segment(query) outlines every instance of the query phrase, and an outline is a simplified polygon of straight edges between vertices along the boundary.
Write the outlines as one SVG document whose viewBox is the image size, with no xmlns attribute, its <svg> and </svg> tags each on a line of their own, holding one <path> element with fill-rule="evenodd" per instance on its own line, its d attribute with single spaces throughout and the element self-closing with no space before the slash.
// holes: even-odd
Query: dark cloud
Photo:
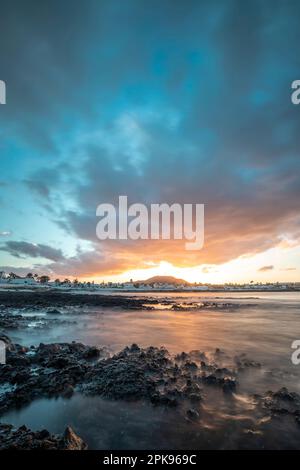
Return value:
<svg viewBox="0 0 300 470">
<path fill-rule="evenodd" d="M 22 277 L 27 275 L 29 272 L 33 272 L 32 271 L 31 267 L 22 267 L 7 265 L 2 265 L 4 266 L 0 266 L 0 270 L 5 272 L 6 273 L 10 273 L 12 272 Z M 37 274 L 42 274 L 40 273 L 36 271 Z"/>
<path fill-rule="evenodd" d="M 75 269 L 82 274 L 121 271 L 126 268 L 143 266 L 146 261 L 167 260 L 179 266 L 223 263 L 240 256 L 258 253 L 281 244 L 285 236 L 298 244 L 300 240 L 299 200 L 300 196 L 300 128 L 299 109 L 290 102 L 290 84 L 299 75 L 299 54 L 296 45 L 300 43 L 299 3 L 256 0 L 242 3 L 238 0 L 218 1 L 168 0 L 112 2 L 28 1 L 15 0 L 1 4 L 0 32 L 8 40 L 0 42 L 1 72 L 7 83 L 9 97 L 1 123 L 7 138 L 18 143 L 21 149 L 33 150 L 35 161 L 29 176 L 20 176 L 25 185 L 61 229 L 78 239 L 90 242 L 94 251 L 66 259 L 43 256 L 54 261 L 50 268 L 69 275 Z M 127 194 L 130 203 L 205 203 L 205 246 L 201 252 L 185 252 L 184 242 L 100 242 L 96 240 L 96 206 L 103 202 L 116 203 L 120 194 Z M 9 252 L 15 256 L 41 256 L 36 248 L 17 250 L 10 247 Z"/>
<path fill-rule="evenodd" d="M 36 244 L 25 242 L 19 241 L 7 241 L 4 245 L 0 246 L 0 250 L 8 253 L 17 258 L 24 257 L 30 257 L 35 258 L 40 257 L 57 262 L 63 260 L 64 258 L 62 251 L 43 244 Z"/>
<path fill-rule="evenodd" d="M 257 270 L 260 272 L 263 272 L 270 271 L 274 269 L 274 266 L 272 265 L 268 265 L 270 266 L 264 266 Z"/>
<path fill-rule="evenodd" d="M 292 170 L 298 165 L 295 157 L 278 166 L 278 171 L 271 159 L 266 169 L 252 171 L 251 163 L 241 168 L 228 162 L 223 162 L 221 153 L 212 161 L 196 157 L 198 152 L 185 153 L 185 145 L 175 149 L 169 145 L 173 137 L 172 132 L 162 126 L 159 140 L 156 132 L 152 134 L 147 124 L 140 123 L 140 128 L 147 137 L 147 157 L 137 168 L 128 161 L 124 142 L 117 149 L 116 155 L 112 155 L 110 150 L 102 145 L 85 146 L 85 152 L 88 156 L 82 167 L 82 172 L 85 176 L 85 183 L 75 185 L 72 191 L 78 207 L 78 211 L 68 211 L 61 207 L 59 225 L 79 238 L 91 241 L 97 245 L 95 229 L 97 221 L 95 213 L 97 205 L 102 202 L 117 203 L 118 194 L 128 194 L 129 203 L 140 202 L 147 204 L 156 202 L 205 203 L 205 246 L 201 252 L 185 253 L 184 243 L 173 242 L 163 243 L 151 242 L 135 243 L 113 242 L 100 244 L 104 250 L 108 246 L 115 252 L 114 256 L 134 249 L 135 253 L 139 252 L 143 259 L 149 254 L 155 259 L 163 259 L 181 264 L 187 261 L 191 264 L 208 263 L 222 263 L 244 254 L 254 254 L 282 243 L 281 234 L 289 233 L 294 240 L 299 240 L 300 231 L 298 202 L 300 195 L 300 186 L 296 184 L 299 175 Z M 118 131 L 112 129 L 111 138 L 118 142 Z M 246 143 L 248 150 L 251 146 L 250 140 Z"/>
</svg>

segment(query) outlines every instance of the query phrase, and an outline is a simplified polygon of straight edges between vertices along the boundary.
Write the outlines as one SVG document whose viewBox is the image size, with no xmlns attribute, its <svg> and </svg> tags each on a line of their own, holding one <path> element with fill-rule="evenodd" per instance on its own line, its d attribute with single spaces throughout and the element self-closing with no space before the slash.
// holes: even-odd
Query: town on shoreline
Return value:
<svg viewBox="0 0 300 470">
<path fill-rule="evenodd" d="M 112 290 L 115 292 L 155 292 L 165 291 L 170 292 L 174 291 L 179 292 L 185 291 L 194 292 L 220 292 L 225 291 L 229 292 L 254 291 L 300 291 L 300 282 L 267 282 L 265 283 L 252 281 L 248 283 L 234 283 L 214 284 L 192 283 L 170 276 L 155 276 L 146 280 L 139 281 L 119 282 L 104 282 L 98 283 L 94 281 L 81 281 L 75 278 L 71 280 L 67 278 L 51 280 L 48 275 L 40 275 L 29 273 L 25 276 L 20 276 L 14 273 L 6 273 L 0 270 L 0 289 L 23 288 L 32 288 L 53 289 L 79 291 L 86 290 L 103 292 Z"/>
</svg>

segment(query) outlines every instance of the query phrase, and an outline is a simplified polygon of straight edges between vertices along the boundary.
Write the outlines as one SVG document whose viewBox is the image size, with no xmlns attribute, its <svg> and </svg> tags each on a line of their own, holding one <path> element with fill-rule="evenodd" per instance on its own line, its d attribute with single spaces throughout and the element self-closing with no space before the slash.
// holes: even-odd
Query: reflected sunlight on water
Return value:
<svg viewBox="0 0 300 470">
<path fill-rule="evenodd" d="M 127 310 L 95 308 L 62 308 L 58 319 L 71 319 L 75 324 L 59 325 L 40 330 L 28 329 L 11 333 L 12 340 L 27 345 L 54 342 L 69 342 L 75 340 L 91 345 L 106 346 L 113 353 L 135 342 L 141 347 L 154 346 L 165 346 L 171 354 L 194 350 L 211 352 L 218 348 L 226 353 L 224 357 L 233 357 L 237 354 L 246 353 L 249 358 L 262 363 L 262 367 L 241 373 L 237 392 L 228 397 L 218 390 L 211 388 L 204 392 L 205 400 L 201 406 L 200 419 L 197 423 L 187 421 L 184 410 L 155 407 L 145 403 L 112 402 L 98 397 L 86 397 L 76 394 L 69 400 L 37 400 L 21 410 L 9 412 L 3 420 L 18 425 L 25 424 L 34 429 L 46 428 L 54 432 L 61 432 L 68 423 L 86 440 L 91 448 L 121 449 L 162 448 L 232 448 L 257 447 L 282 448 L 298 447 L 299 435 L 294 423 L 288 416 L 274 421 L 255 409 L 253 394 L 263 394 L 270 390 L 277 390 L 284 386 L 293 391 L 300 392 L 300 366 L 294 366 L 291 361 L 291 344 L 296 339 L 300 339 L 300 293 L 258 294 L 251 296 L 238 294 L 206 296 L 196 294 L 172 295 L 150 295 L 164 301 L 154 310 Z M 225 308 L 213 307 L 196 310 L 171 310 L 168 302 L 203 302 L 205 297 L 214 302 L 235 304 Z"/>
</svg>

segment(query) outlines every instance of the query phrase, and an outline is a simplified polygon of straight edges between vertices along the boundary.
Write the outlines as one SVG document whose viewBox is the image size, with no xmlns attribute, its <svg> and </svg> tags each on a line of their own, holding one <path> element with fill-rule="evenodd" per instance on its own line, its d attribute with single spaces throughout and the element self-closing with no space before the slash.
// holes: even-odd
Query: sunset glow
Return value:
<svg viewBox="0 0 300 470">
<path fill-rule="evenodd" d="M 154 273 L 172 274 L 193 282 L 299 281 L 300 267 L 299 249 L 300 235 L 299 202 L 300 198 L 299 107 L 291 102 L 291 85 L 296 78 L 298 55 L 289 45 L 297 43 L 299 31 L 287 6 L 285 14 L 273 12 L 267 29 L 249 12 L 242 19 L 236 9 L 228 4 L 219 10 L 194 5 L 192 14 L 182 21 L 180 14 L 171 17 L 154 8 L 151 12 L 135 3 L 114 9 L 107 3 L 101 9 L 94 2 L 83 14 L 79 6 L 74 9 L 71 23 L 57 32 L 48 24 L 42 9 L 32 17 L 25 13 L 21 28 L 9 29 L 18 45 L 14 50 L 4 42 L 1 47 L 1 65 L 6 78 L 7 103 L 0 108 L 1 139 L 0 270 L 21 275 L 32 272 L 52 277 L 104 280 L 143 279 Z M 187 252 L 183 240 L 99 240 L 96 235 L 98 204 L 116 204 L 120 195 L 126 195 L 130 204 L 205 204 L 205 227 L 204 248 L 194 252 Z M 97 21 L 104 16 L 105 32 L 100 31 Z M 126 10 L 126 21 L 120 23 L 118 19 Z M 21 61 L 27 73 L 16 70 Z M 42 32 L 37 24 L 46 24 Z M 234 31 L 239 35 L 238 48 Z M 268 6 L 262 8 L 267 17 Z M 181 38 L 179 46 L 174 37 Z"/>
</svg>

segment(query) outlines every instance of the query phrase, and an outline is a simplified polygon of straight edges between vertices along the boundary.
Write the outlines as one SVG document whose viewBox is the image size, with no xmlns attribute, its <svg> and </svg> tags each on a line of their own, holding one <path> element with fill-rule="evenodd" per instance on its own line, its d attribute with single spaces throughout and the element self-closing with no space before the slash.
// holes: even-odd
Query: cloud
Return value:
<svg viewBox="0 0 300 470">
<path fill-rule="evenodd" d="M 4 266 L 0 266 L 0 271 L 4 271 L 6 273 L 10 273 L 12 272 L 22 277 L 27 275 L 30 271 L 32 274 L 32 268 L 30 267 L 19 267 L 7 265 L 2 265 Z M 34 273 L 41 274 L 43 273 L 39 273 L 34 271 Z"/>
<path fill-rule="evenodd" d="M 268 265 L 270 266 L 264 266 L 258 269 L 259 272 L 265 272 L 270 271 L 274 269 L 274 266 L 272 265 Z"/>
<path fill-rule="evenodd" d="M 24 182 L 26 183 L 30 190 L 34 191 L 40 196 L 43 198 L 48 198 L 50 193 L 49 187 L 45 184 L 45 182 L 37 180 L 28 180 Z"/>
<path fill-rule="evenodd" d="M 203 266 L 201 270 L 202 270 L 203 273 L 207 274 L 214 273 L 218 272 L 218 271 L 215 266 Z"/>
<path fill-rule="evenodd" d="M 43 244 L 37 244 L 19 241 L 9 241 L 0 247 L 0 251 L 4 251 L 15 257 L 19 258 L 24 257 L 30 257 L 35 258 L 40 257 L 57 262 L 63 260 L 64 258 L 62 251 Z"/>
<path fill-rule="evenodd" d="M 55 221 L 57 228 L 57 242 L 63 241 L 66 233 L 76 241 L 87 241 L 94 250 L 66 259 L 61 252 L 45 245 L 4 246 L 14 256 L 42 256 L 53 262 L 48 269 L 69 275 L 77 270 L 79 275 L 120 272 L 125 269 L 143 267 L 146 263 L 168 261 L 178 266 L 221 264 L 241 256 L 249 256 L 283 244 L 283 239 L 300 244 L 299 200 L 300 196 L 300 130 L 299 109 L 291 104 L 289 87 L 298 72 L 299 54 L 294 44 L 300 44 L 300 30 L 297 23 L 300 8 L 298 2 L 283 2 L 277 10 L 271 2 L 254 0 L 241 7 L 239 1 L 220 2 L 190 1 L 187 6 L 181 1 L 154 1 L 152 8 L 141 0 L 115 3 L 91 1 L 86 5 L 77 2 L 52 0 L 50 9 L 31 1 L 16 0 L 17 8 L 3 6 L 0 21 L 1 34 L 8 39 L 0 43 L 1 72 L 8 85 L 10 99 L 0 120 L 8 143 L 3 148 L 6 175 L 13 173 L 22 183 L 27 196 L 45 209 L 43 216 Z M 205 246 L 200 252 L 186 252 L 182 241 L 112 241 L 100 243 L 95 237 L 97 205 L 104 202 L 115 203 L 120 194 L 127 194 L 130 203 L 205 203 Z M 33 207 L 28 203 L 27 213 L 29 222 Z M 11 159 L 11 141 L 15 152 Z"/>
<path fill-rule="evenodd" d="M 239 256 L 254 254 L 282 244 L 282 234 L 290 233 L 295 242 L 299 244 L 300 236 L 299 210 L 297 202 L 300 195 L 300 187 L 293 184 L 295 177 L 293 167 L 297 164 L 295 159 L 283 162 L 276 168 L 271 156 L 264 169 L 253 168 L 252 155 L 248 159 L 248 166 L 244 163 L 245 169 L 229 161 L 224 161 L 221 148 L 215 155 L 215 159 L 208 161 L 199 157 L 197 146 L 184 141 L 171 148 L 170 143 L 175 137 L 176 132 L 160 123 L 157 129 L 157 116 L 145 119 L 142 112 L 136 111 L 135 116 L 144 135 L 147 135 L 147 150 L 144 159 L 139 161 L 138 168 L 128 160 L 126 141 L 120 137 L 118 127 L 112 127 L 108 133 L 113 144 L 101 138 L 97 141 L 92 137 L 81 145 L 77 152 L 87 155 L 80 170 L 85 180 L 83 184 L 78 182 L 68 187 L 76 202 L 77 210 L 68 210 L 62 205 L 57 223 L 69 234 L 91 242 L 97 247 L 100 243 L 96 238 L 95 230 L 97 222 L 95 211 L 98 204 L 104 202 L 116 204 L 119 194 L 128 194 L 129 203 L 140 202 L 147 204 L 155 202 L 205 203 L 205 240 L 204 249 L 198 252 L 187 253 L 184 248 L 184 242 L 172 241 L 102 242 L 101 250 L 111 252 L 113 257 L 130 256 L 139 264 L 145 260 L 154 261 L 164 260 L 172 262 L 179 266 L 218 263 L 223 263 Z M 289 176 L 287 183 L 282 176 L 282 167 Z M 252 135 L 244 146 L 250 149 Z M 148 181 L 145 185 L 145 175 Z"/>
<path fill-rule="evenodd" d="M 7 237 L 5 236 L 10 236 L 11 234 L 11 232 L 9 231 L 1 231 L 0 234 L 0 236 Z"/>
</svg>

